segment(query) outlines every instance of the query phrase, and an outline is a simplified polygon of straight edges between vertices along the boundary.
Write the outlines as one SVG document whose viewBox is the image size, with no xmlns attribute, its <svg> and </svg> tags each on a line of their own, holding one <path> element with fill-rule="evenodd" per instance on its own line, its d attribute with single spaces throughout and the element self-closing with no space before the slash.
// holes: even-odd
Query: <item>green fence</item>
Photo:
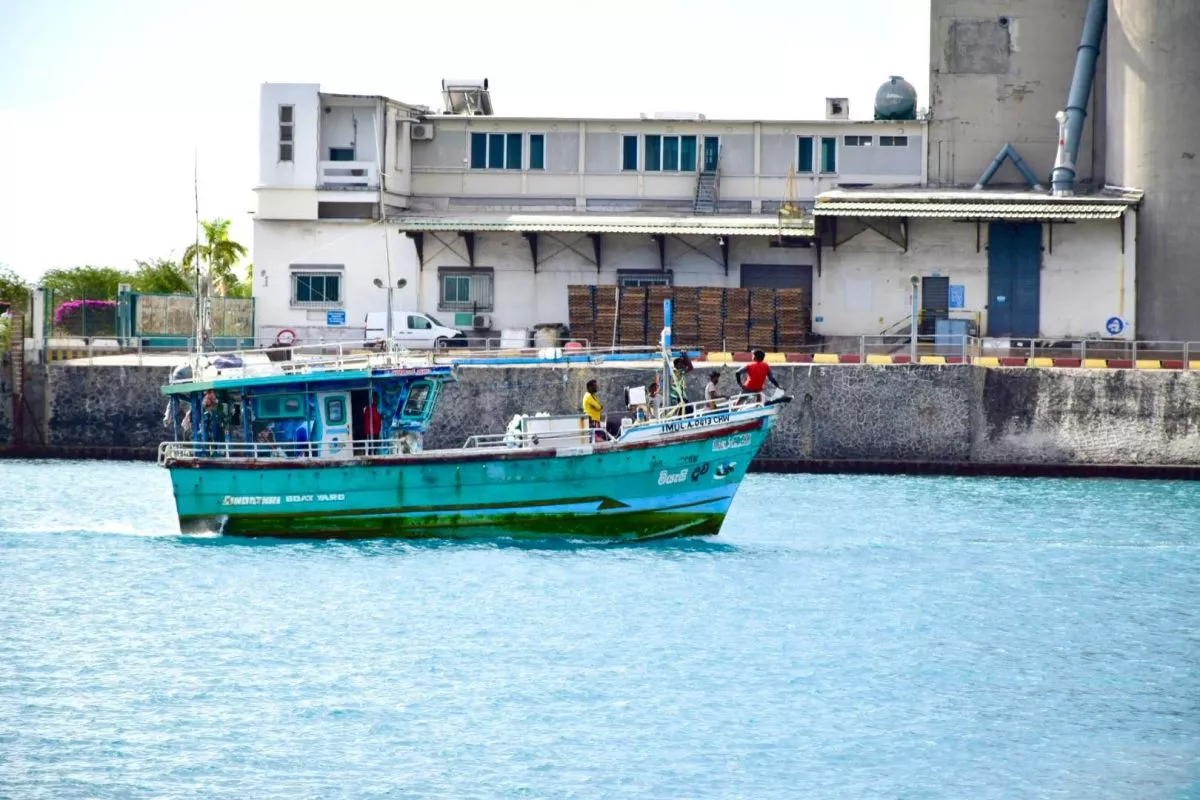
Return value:
<svg viewBox="0 0 1200 800">
<path fill-rule="evenodd" d="M 171 347 L 186 348 L 195 337 L 196 297 L 188 295 L 143 294 L 130 292 L 122 294 L 119 300 L 123 337 L 140 341 L 142 347 Z M 211 339 L 208 346 L 219 348 L 248 347 L 254 344 L 254 298 L 231 298 L 218 296 L 207 298 L 203 311 L 207 316 Z"/>
<path fill-rule="evenodd" d="M 195 296 L 156 294 L 121 291 L 116 300 L 64 299 L 48 288 L 45 292 L 44 336 L 48 339 L 115 339 L 123 347 L 175 349 L 189 349 L 195 340 L 197 304 Z M 254 339 L 254 298 L 210 297 L 202 310 L 207 316 L 211 340 L 206 346 L 223 349 L 252 346 Z"/>
</svg>

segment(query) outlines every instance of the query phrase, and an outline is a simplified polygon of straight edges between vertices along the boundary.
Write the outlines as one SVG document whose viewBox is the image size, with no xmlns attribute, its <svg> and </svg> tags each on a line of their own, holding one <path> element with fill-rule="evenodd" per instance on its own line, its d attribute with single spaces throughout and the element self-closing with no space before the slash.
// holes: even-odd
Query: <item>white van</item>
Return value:
<svg viewBox="0 0 1200 800">
<path fill-rule="evenodd" d="M 466 336 L 462 331 L 444 326 L 440 321 L 426 313 L 413 311 L 392 311 L 392 337 L 397 343 L 410 349 L 430 349 L 443 346 L 467 346 Z M 368 340 L 386 338 L 387 311 L 368 312 L 366 319 L 366 336 Z"/>
</svg>

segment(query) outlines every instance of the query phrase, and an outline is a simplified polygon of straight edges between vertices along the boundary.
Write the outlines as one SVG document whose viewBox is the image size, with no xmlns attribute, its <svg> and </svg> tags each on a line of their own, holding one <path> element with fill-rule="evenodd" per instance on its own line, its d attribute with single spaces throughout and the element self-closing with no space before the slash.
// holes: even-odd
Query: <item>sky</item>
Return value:
<svg viewBox="0 0 1200 800">
<path fill-rule="evenodd" d="M 132 268 L 136 259 L 179 256 L 194 236 L 196 189 L 201 218 L 230 217 L 234 238 L 251 247 L 258 132 L 258 91 L 262 82 L 314 82 L 325 91 L 383 95 L 439 109 L 441 78 L 487 77 L 497 115 L 630 117 L 657 111 L 697 111 L 712 119 L 823 119 L 825 97 L 849 97 L 851 118 L 870 119 L 875 90 L 891 75 L 902 75 L 917 88 L 920 106 L 928 105 L 929 0 L 858 0 L 850 4 L 811 0 L 511 0 L 506 4 L 441 0 L 343 0 L 319 3 L 302 0 L 0 0 L 0 261 L 32 281 L 50 268 L 88 264 Z"/>
</svg>

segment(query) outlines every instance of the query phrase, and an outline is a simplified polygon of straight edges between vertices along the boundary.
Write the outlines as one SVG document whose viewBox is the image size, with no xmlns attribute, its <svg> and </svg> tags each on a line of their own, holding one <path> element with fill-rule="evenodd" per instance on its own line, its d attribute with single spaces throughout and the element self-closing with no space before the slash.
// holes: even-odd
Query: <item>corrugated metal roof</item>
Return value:
<svg viewBox="0 0 1200 800">
<path fill-rule="evenodd" d="M 978 219 L 1118 220 L 1130 206 L 1122 204 L 1089 204 L 1048 202 L 1042 203 L 980 202 L 966 203 L 944 202 L 851 202 L 847 201 L 827 202 L 818 201 L 813 212 L 815 216 L 888 217 Z"/>
<path fill-rule="evenodd" d="M 512 215 L 501 217 L 464 216 L 441 218 L 392 217 L 388 222 L 398 226 L 401 231 L 416 232 L 556 232 L 693 235 L 811 236 L 815 232 L 812 219 L 788 221 L 782 224 L 776 215 L 746 217 L 669 217 L 603 216 L 584 213 L 548 216 Z"/>
</svg>

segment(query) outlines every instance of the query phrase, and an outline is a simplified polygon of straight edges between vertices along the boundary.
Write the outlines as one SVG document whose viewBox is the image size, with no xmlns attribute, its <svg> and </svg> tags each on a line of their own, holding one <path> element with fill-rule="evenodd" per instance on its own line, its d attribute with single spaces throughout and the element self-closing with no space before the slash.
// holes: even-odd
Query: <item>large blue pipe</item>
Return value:
<svg viewBox="0 0 1200 800">
<path fill-rule="evenodd" d="M 1079 150 L 1088 101 L 1092 90 L 1095 67 L 1106 22 L 1108 0 L 1089 0 L 1066 109 L 1065 136 L 1052 175 L 1052 189 L 1054 194 L 1068 195 L 1073 193 L 1076 176 L 1075 165 Z"/>
</svg>

